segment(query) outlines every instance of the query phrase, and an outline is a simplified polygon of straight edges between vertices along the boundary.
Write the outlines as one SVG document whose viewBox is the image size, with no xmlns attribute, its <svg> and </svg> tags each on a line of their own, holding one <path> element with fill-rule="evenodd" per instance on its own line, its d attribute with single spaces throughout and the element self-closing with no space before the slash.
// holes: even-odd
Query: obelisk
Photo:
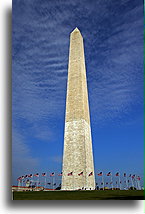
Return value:
<svg viewBox="0 0 145 214">
<path fill-rule="evenodd" d="M 82 189 L 91 190 L 95 189 L 95 180 L 94 169 L 93 156 L 91 135 L 90 118 L 88 100 L 88 96 L 86 76 L 85 59 L 84 55 L 83 38 L 78 28 L 74 28 L 76 29 L 71 33 L 70 38 L 69 64 L 68 69 L 67 95 L 66 104 L 65 126 L 64 143 L 63 162 L 62 171 L 62 181 L 61 190 L 75 190 Z"/>
</svg>

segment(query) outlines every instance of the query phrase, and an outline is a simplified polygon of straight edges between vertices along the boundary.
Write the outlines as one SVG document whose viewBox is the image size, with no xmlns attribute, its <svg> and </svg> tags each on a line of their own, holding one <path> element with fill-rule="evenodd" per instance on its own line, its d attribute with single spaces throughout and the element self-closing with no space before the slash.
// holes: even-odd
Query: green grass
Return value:
<svg viewBox="0 0 145 214">
<path fill-rule="evenodd" d="M 93 190 L 95 191 L 54 191 L 42 192 L 44 191 L 36 192 L 13 192 L 13 199 L 16 200 L 109 200 L 144 200 L 144 195 L 143 190 L 127 190 L 129 191 L 123 190 L 115 190 L 99 191 Z"/>
</svg>

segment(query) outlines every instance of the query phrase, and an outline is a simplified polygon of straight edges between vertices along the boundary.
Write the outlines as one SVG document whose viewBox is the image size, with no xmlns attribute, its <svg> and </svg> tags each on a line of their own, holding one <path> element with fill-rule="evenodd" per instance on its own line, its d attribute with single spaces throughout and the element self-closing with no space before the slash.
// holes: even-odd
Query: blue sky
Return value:
<svg viewBox="0 0 145 214">
<path fill-rule="evenodd" d="M 83 36 L 84 40 L 88 87 L 90 110 L 92 134 L 94 158 L 95 170 L 97 172 L 102 171 L 106 173 L 110 171 L 114 174 L 118 171 L 122 174 L 125 172 L 129 174 L 137 174 L 143 177 L 143 4 L 141 0 L 92 0 L 88 1 L 72 0 L 65 1 L 35 0 L 13 0 L 12 23 L 12 133 L 13 140 L 12 151 L 12 165 L 13 175 L 12 184 L 16 184 L 17 177 L 27 174 L 45 172 L 50 173 L 54 171 L 58 173 L 61 172 L 62 163 L 64 127 L 68 61 L 69 45 L 69 36 L 71 32 L 75 27 L 79 28 Z"/>
</svg>

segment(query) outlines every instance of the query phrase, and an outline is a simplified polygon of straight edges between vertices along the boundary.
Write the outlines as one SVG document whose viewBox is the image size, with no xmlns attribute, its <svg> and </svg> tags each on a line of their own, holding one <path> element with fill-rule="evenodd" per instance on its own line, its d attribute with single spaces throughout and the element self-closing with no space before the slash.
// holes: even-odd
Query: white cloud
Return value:
<svg viewBox="0 0 145 214">
<path fill-rule="evenodd" d="M 13 131 L 12 137 L 13 135 L 12 142 L 12 163 L 13 175 L 12 182 L 15 183 L 17 178 L 20 176 L 22 176 L 24 174 L 31 173 L 35 168 L 39 166 L 39 162 L 38 158 L 35 158 L 31 156 L 31 152 L 29 148 L 26 144 L 23 136 L 18 133 L 14 130 Z"/>
</svg>

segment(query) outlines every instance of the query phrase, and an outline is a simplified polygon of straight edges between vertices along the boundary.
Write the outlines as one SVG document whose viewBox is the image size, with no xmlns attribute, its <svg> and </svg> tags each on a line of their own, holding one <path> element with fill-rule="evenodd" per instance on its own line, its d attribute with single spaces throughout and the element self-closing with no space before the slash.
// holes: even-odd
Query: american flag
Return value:
<svg viewBox="0 0 145 214">
<path fill-rule="evenodd" d="M 62 176 L 62 171 L 59 175 L 58 173 L 58 176 Z"/>
<path fill-rule="evenodd" d="M 93 175 L 93 172 L 92 172 L 88 174 L 90 175 L 89 176 Z"/>
<path fill-rule="evenodd" d="M 111 176 L 111 172 L 110 172 L 106 174 L 108 175 L 106 176 Z"/>
<path fill-rule="evenodd" d="M 42 173 L 42 176 L 46 176 L 46 173 Z"/>
<path fill-rule="evenodd" d="M 83 170 L 82 172 L 77 175 L 80 175 L 78 176 L 83 175 Z"/>
<path fill-rule="evenodd" d="M 50 175 L 50 176 L 54 176 L 55 175 L 53 171 Z"/>
<path fill-rule="evenodd" d="M 96 175 L 101 176 L 104 174 L 101 172 Z"/>
<path fill-rule="evenodd" d="M 119 176 L 119 175 L 118 171 L 115 176 Z"/>
<path fill-rule="evenodd" d="M 67 176 L 72 176 L 73 174 L 73 172 L 71 172 L 67 174 L 69 175 Z"/>
<path fill-rule="evenodd" d="M 36 177 L 39 177 L 39 173 L 37 173 L 33 175 Z"/>
<path fill-rule="evenodd" d="M 20 177 L 16 180 L 19 181 L 23 178 Z"/>
</svg>

